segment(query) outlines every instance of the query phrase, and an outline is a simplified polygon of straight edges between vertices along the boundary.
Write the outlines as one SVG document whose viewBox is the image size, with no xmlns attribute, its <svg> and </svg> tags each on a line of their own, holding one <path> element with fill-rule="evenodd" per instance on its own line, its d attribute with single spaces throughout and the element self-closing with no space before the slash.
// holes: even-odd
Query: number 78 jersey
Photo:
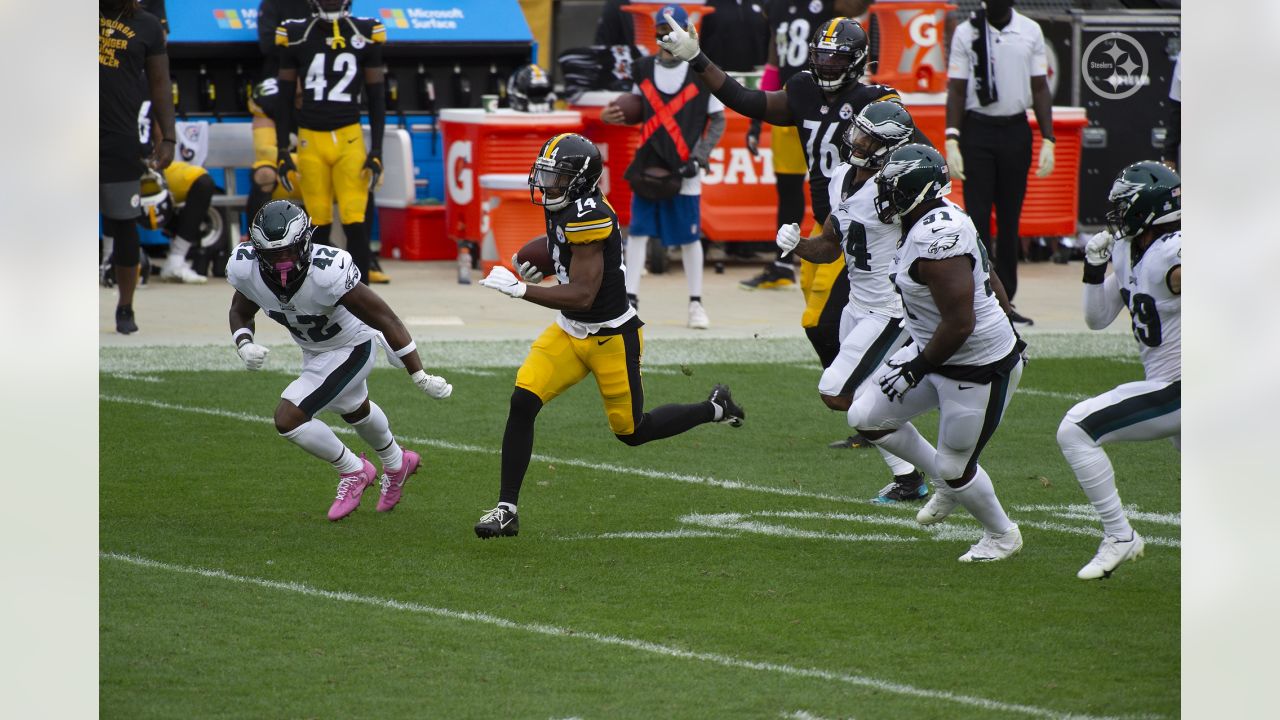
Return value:
<svg viewBox="0 0 1280 720">
<path fill-rule="evenodd" d="M 356 345 L 377 336 L 377 332 L 338 304 L 342 297 L 360 282 L 360 274 L 347 251 L 334 247 L 312 245 L 311 263 L 304 281 L 291 297 L 279 297 L 262 277 L 254 246 L 246 241 L 237 246 L 227 264 L 226 277 L 234 288 L 260 307 L 268 316 L 288 329 L 296 342 L 305 350 L 318 353 Z"/>
<path fill-rule="evenodd" d="M 307 19 L 289 20 L 277 28 L 275 39 L 282 69 L 297 69 L 303 77 L 302 105 L 298 118 L 298 126 L 313 130 L 334 130 L 360 122 L 360 98 L 364 83 L 364 69 L 382 67 L 382 50 L 386 36 L 384 24 L 372 18 L 347 17 L 331 22 L 312 17 Z"/>
</svg>

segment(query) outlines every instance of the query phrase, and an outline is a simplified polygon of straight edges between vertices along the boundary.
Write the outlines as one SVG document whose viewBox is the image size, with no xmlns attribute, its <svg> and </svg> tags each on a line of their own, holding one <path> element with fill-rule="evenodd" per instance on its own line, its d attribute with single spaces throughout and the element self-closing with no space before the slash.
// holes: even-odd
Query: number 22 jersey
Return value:
<svg viewBox="0 0 1280 720">
<path fill-rule="evenodd" d="M 245 242 L 237 246 L 228 262 L 225 276 L 234 288 L 261 308 L 268 316 L 288 329 L 296 342 L 306 351 L 319 353 L 356 345 L 378 336 L 378 332 L 354 316 L 350 311 L 337 303 L 360 282 L 360 274 L 348 252 L 340 248 L 318 245 L 312 245 L 310 266 L 300 287 L 289 297 L 278 296 L 262 277 L 253 243 Z"/>
</svg>

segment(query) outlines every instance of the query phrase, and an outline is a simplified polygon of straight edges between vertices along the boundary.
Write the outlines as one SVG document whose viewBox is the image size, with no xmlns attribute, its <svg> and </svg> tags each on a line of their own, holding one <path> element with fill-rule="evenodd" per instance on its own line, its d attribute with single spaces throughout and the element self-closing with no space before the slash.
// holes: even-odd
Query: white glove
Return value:
<svg viewBox="0 0 1280 720">
<path fill-rule="evenodd" d="M 516 269 L 520 276 L 526 282 L 532 284 L 540 283 L 544 278 L 543 273 L 534 266 L 532 262 L 520 263 L 517 258 L 518 253 L 514 253 L 511 258 L 511 265 Z"/>
<path fill-rule="evenodd" d="M 780 226 L 776 238 L 776 244 L 779 249 L 783 251 L 781 257 L 784 257 L 796 248 L 801 239 L 799 225 L 795 223 Z"/>
<path fill-rule="evenodd" d="M 664 37 L 657 40 L 658 45 L 669 52 L 681 61 L 692 61 L 700 52 L 697 30 L 692 20 L 689 20 L 687 31 L 681 28 L 672 18 L 671 14 L 667 13 L 664 17 L 672 31 Z"/>
<path fill-rule="evenodd" d="M 1055 161 L 1055 142 L 1045 139 L 1042 142 L 1038 160 L 1038 167 L 1036 173 L 1036 177 L 1045 177 L 1049 175 L 1053 172 Z"/>
<path fill-rule="evenodd" d="M 266 347 L 250 341 L 237 347 L 237 352 L 248 370 L 253 371 L 261 370 L 265 364 L 266 358 L 270 350 Z"/>
<path fill-rule="evenodd" d="M 946 158 L 951 177 L 963 180 L 965 179 L 963 158 L 959 146 L 958 140 L 954 138 L 948 138 L 945 142 Z"/>
<path fill-rule="evenodd" d="M 524 296 L 528 286 L 519 280 L 510 270 L 503 266 L 497 265 L 490 271 L 489 275 L 480 281 L 481 286 L 496 290 L 513 298 L 520 298 Z"/>
<path fill-rule="evenodd" d="M 419 370 L 410 377 L 416 385 L 425 393 L 434 399 L 447 399 L 451 394 L 454 387 L 443 378 L 439 376 L 429 375 L 422 370 Z"/>
<path fill-rule="evenodd" d="M 1110 259 L 1115 238 L 1110 232 L 1104 230 L 1093 235 L 1089 240 L 1086 246 L 1085 255 L 1086 262 L 1092 265 L 1106 265 Z"/>
</svg>

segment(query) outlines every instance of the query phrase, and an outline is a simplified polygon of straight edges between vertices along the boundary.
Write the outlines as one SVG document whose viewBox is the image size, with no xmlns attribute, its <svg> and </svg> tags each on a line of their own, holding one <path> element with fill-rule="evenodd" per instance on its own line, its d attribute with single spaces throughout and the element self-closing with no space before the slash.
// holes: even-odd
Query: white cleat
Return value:
<svg viewBox="0 0 1280 720">
<path fill-rule="evenodd" d="M 187 284 L 203 284 L 207 283 L 207 277 L 197 273 L 190 267 L 186 265 L 178 266 L 165 266 L 162 270 L 160 275 L 161 279 L 167 282 L 171 282 Z"/>
<path fill-rule="evenodd" d="M 708 315 L 700 302 L 696 301 L 691 301 L 689 305 L 688 314 L 688 327 L 694 329 L 708 329 L 710 324 Z"/>
<path fill-rule="evenodd" d="M 1091 561 L 1078 571 L 1077 575 L 1078 579 L 1087 580 L 1109 578 L 1117 566 L 1127 560 L 1136 560 L 1144 556 L 1145 541 L 1137 532 L 1133 530 L 1132 538 L 1126 541 L 1110 535 L 1104 537 L 1095 556 Z"/>
<path fill-rule="evenodd" d="M 942 521 L 950 515 L 960 502 L 953 491 L 943 485 L 935 485 L 934 490 L 927 503 L 916 515 L 917 522 L 921 525 L 931 525 Z"/>
<path fill-rule="evenodd" d="M 1024 546 L 1019 527 L 1015 524 L 1011 529 L 1001 534 L 995 534 L 984 531 L 984 536 L 963 555 L 959 557 L 959 562 L 990 562 L 1006 559 L 1017 553 Z"/>
</svg>

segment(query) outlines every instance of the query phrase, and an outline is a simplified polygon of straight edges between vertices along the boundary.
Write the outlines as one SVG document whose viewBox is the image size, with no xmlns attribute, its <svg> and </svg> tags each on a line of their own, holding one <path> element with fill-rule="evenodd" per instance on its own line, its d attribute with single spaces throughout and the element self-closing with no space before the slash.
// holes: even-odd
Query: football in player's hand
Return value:
<svg viewBox="0 0 1280 720">
<path fill-rule="evenodd" d="M 546 278 L 555 274 L 553 262 L 550 253 L 547 235 L 542 235 L 530 241 L 517 252 L 516 259 L 518 263 L 531 262 Z"/>
<path fill-rule="evenodd" d="M 643 118 L 643 102 L 640 96 L 632 93 L 624 93 L 617 96 L 611 103 L 610 107 L 615 107 L 621 110 L 621 115 L 622 123 L 629 124 L 635 124 L 640 122 Z"/>
</svg>

